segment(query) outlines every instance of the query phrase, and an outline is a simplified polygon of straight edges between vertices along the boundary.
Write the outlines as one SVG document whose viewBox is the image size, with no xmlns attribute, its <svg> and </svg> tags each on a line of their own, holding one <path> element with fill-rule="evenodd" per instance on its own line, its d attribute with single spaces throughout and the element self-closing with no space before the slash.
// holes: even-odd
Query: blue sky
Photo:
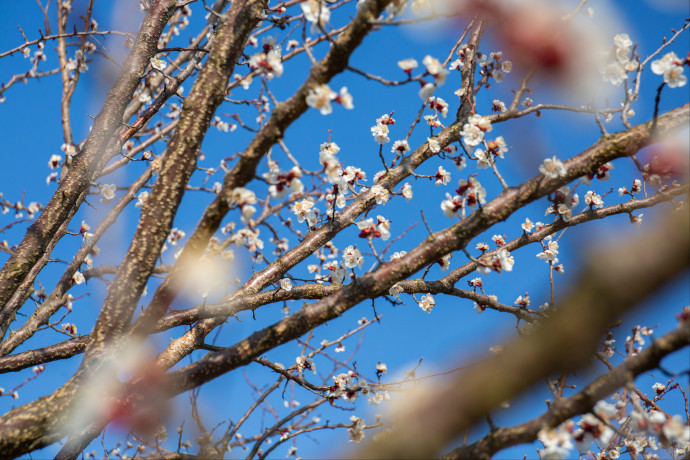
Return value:
<svg viewBox="0 0 690 460">
<path fill-rule="evenodd" d="M 418 376 L 446 370 L 514 336 L 514 318 L 489 310 L 477 316 L 470 301 L 438 296 L 438 305 L 431 315 L 425 314 L 408 295 L 403 307 L 377 301 L 376 308 L 384 320 L 367 328 L 356 359 L 358 368 L 371 377 L 378 360 L 387 363 L 390 379 L 403 374 L 424 357 Z M 386 89 L 353 73 L 342 73 L 330 83 L 334 90 L 346 85 L 354 97 L 355 110 L 347 111 L 338 105 L 328 118 L 311 109 L 288 130 L 284 140 L 306 169 L 317 170 L 319 145 L 330 135 L 341 148 L 338 158 L 346 164 L 362 167 L 370 178 L 381 168 L 377 147 L 368 133 L 376 118 L 394 110 L 398 123 L 391 128 L 391 139 L 403 138 L 420 105 L 416 86 Z M 60 125 L 60 81 L 57 75 L 12 86 L 0 108 L 4 137 L 0 189 L 6 199 L 47 202 L 56 186 L 45 184 L 48 157 L 59 152 L 63 140 Z M 500 169 L 509 185 L 515 185 L 535 175 L 543 157 L 556 155 L 565 160 L 598 140 L 599 132 L 590 115 L 545 111 L 540 119 L 534 116 L 495 126 L 492 134 L 503 135 L 512 147 Z M 403 78 L 395 62 L 412 56 L 420 62 L 427 53 L 443 59 L 464 26 L 448 20 L 438 29 L 388 27 L 367 38 L 349 64 L 389 78 Z M 666 11 L 646 1 L 609 3 L 624 29 L 605 31 L 610 39 L 617 33 L 628 32 L 644 58 L 690 14 L 689 5 L 679 2 Z M 427 235 L 417 210 L 422 206 L 433 230 L 439 230 L 451 224 L 438 207 L 448 189 L 415 182 L 413 206 L 395 199 L 380 211 L 393 222 L 393 235 L 418 222 L 391 250 L 406 250 L 421 242 Z M 528 291 L 535 307 L 548 300 L 548 266 L 534 256 L 542 250 L 533 245 L 515 252 L 516 270 L 484 277 L 485 289 L 506 304 Z M 254 364 L 209 383 L 201 392 L 200 406 L 205 416 L 215 421 L 239 417 L 254 396 L 245 379 L 261 384 L 274 380 L 268 371 Z M 624 215 L 570 229 L 562 239 L 559 258 L 566 266 L 566 273 L 555 280 L 561 294 L 577 274 L 579 263 L 592 242 L 605 242 L 636 229 Z M 687 275 L 636 309 L 614 333 L 620 345 L 634 324 L 658 325 L 659 336 L 675 326 L 674 314 L 688 303 Z M 72 114 L 76 140 L 84 139 L 114 76 L 112 65 L 94 63 L 75 93 Z M 0 19 L 0 51 L 22 44 L 18 23 L 31 40 L 44 23 L 34 2 L 8 2 Z M 20 389 L 20 399 L 0 398 L 2 411 L 53 390 L 55 383 L 65 381 L 79 365 L 80 357 L 47 365 L 44 375 Z M 139 211 L 130 206 L 99 244 L 105 250 L 96 264 L 119 264 L 136 224 Z M 216 343 L 228 346 L 283 316 L 278 305 L 258 309 L 255 320 L 247 313 L 223 326 Z M 239 129 L 230 135 L 211 129 L 202 146 L 207 158 L 200 166 L 215 167 L 220 159 L 243 149 L 252 135 Z M 137 29 L 135 1 L 114 2 L 96 2 L 95 17 L 102 31 L 117 26 L 133 31 Z M 348 435 L 343 430 L 326 432 L 299 441 L 299 454 L 305 458 L 342 457 Z M 76 315 L 71 320 L 86 334 L 95 319 L 106 289 L 101 281 L 93 280 L 73 294 L 92 293 L 75 303 Z M 544 411 L 545 390 L 534 390 L 509 411 L 497 411 L 494 422 L 507 425 L 525 421 Z M 543 200 L 522 210 L 475 240 L 489 242 L 495 232 L 514 239 L 524 218 L 549 222 L 542 216 L 548 202 Z M 325 338 L 332 339 L 356 327 L 361 316 L 373 317 L 371 306 L 367 301 L 315 332 L 314 345 Z M 271 83 L 277 98 L 287 98 L 306 75 L 308 61 L 304 57 L 285 64 L 285 74 Z M 199 191 L 184 198 L 175 225 L 190 234 L 211 195 Z M 654 93 L 662 78 L 647 72 L 632 123 L 647 121 L 652 114 Z M 629 183 L 635 173 L 629 160 L 618 160 L 611 183 L 593 183 L 599 194 Z M 476 106 L 488 108 L 493 97 L 507 101 L 518 76 L 512 76 L 479 97 Z M 30 64 L 20 55 L 0 59 L 0 81 L 7 81 L 13 73 L 27 71 Z M 76 231 L 82 219 L 95 223 L 107 209 L 96 195 L 89 200 L 99 211 L 83 207 L 69 228 Z M 661 112 L 688 102 L 688 86 L 676 90 L 664 89 Z M 290 365 L 302 349 L 291 342 L 267 354 L 269 359 Z M 38 278 L 50 292 L 64 265 L 50 263 Z M 459 76 L 453 74 L 437 94 L 451 103 L 450 114 L 458 108 L 453 92 Z M 57 333 L 45 333 L 27 342 L 19 351 L 63 340 Z M 67 236 L 54 253 L 65 258 L 81 244 L 81 238 Z M 246 281 L 252 266 L 248 256 L 237 250 L 239 262 L 235 269 L 238 277 Z M 143 168 L 135 165 L 103 183 L 121 183 L 136 178 Z M 536 457 L 534 447 L 522 447 L 502 452 L 497 458 Z M 0 238 L 17 245 L 26 227 L 25 222 L 5 231 Z M 370 422 L 382 408 L 372 408 L 361 402 L 354 413 Z M 341 249 L 356 239 L 357 228 L 349 228 L 334 240 Z M 486 172 L 482 180 L 490 199 L 498 194 L 501 186 Z M 124 52 L 118 39 L 103 39 L 113 57 L 121 60 Z M 687 365 L 687 350 L 669 358 L 668 368 L 680 369 Z M 532 95 L 536 102 L 549 102 L 562 95 L 554 88 Z M 31 374 L 30 370 L 3 378 L 2 387 L 10 388 Z M 669 48 L 684 57 L 689 50 L 686 34 Z M 642 391 L 651 391 L 651 384 L 664 376 L 647 376 L 640 378 Z M 320 418 L 344 421 L 349 415 L 323 410 Z M 413 147 L 427 138 L 424 129 L 417 128 L 410 141 Z M 488 33 L 481 52 L 501 50 Z M 262 424 L 257 417 L 240 432 L 252 435 Z M 358 334 L 344 342 L 347 356 L 358 344 Z M 451 187 L 469 172 L 452 170 Z M 420 167 L 421 174 L 434 174 L 437 162 Z M 199 299 L 181 298 L 173 305 L 180 309 Z M 290 274 L 307 279 L 306 263 Z M 274 158 L 287 167 L 287 163 L 279 148 L 274 148 Z M 52 47 L 44 70 L 57 63 Z M 223 104 L 217 114 L 236 112 L 236 107 Z M 12 221 L 11 213 L 0 217 L 0 229 Z M 298 391 L 295 399 L 307 404 L 311 396 Z M 455 253 L 453 267 L 465 262 L 463 253 Z M 182 409 L 188 399 L 183 394 L 173 405 Z M 161 333 L 157 346 L 164 346 L 171 335 Z M 436 279 L 441 273 L 436 265 L 426 279 Z M 607 13 L 593 0 L 594 15 Z M 316 360 L 321 370 L 330 370 L 326 361 Z M 652 221 L 655 210 L 645 210 L 645 218 Z M 620 130 L 620 123 L 614 120 L 608 130 Z M 247 97 L 239 87 L 231 97 Z M 287 446 L 276 451 L 276 457 L 284 457 Z M 194 176 L 192 185 L 200 185 L 203 176 Z M 118 440 L 118 432 L 110 432 L 106 439 Z M 289 305 L 293 312 L 301 306 L 300 302 Z M 266 172 L 266 162 L 261 163 L 259 173 Z M 283 409 L 279 397 L 272 404 Z M 196 12 L 190 30 L 201 15 Z M 222 180 L 218 173 L 209 181 Z M 681 401 L 666 401 L 679 407 Z M 8 257 L 0 252 L 0 263 Z"/>
</svg>

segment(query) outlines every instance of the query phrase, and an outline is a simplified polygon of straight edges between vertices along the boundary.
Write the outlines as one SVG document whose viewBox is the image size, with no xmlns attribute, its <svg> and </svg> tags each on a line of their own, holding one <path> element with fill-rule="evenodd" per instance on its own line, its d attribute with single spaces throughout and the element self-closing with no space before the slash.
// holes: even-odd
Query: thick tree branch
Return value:
<svg viewBox="0 0 690 460">
<path fill-rule="evenodd" d="M 0 271 L 0 336 L 4 336 L 19 305 L 14 308 L 6 308 L 6 304 L 22 282 L 46 250 L 49 243 L 57 231 L 80 205 L 86 190 L 90 187 L 93 174 L 99 170 L 104 150 L 115 132 L 121 125 L 122 116 L 148 65 L 151 57 L 155 54 L 157 41 L 173 12 L 176 5 L 176 0 L 157 0 L 151 6 L 143 21 L 134 44 L 124 63 L 116 81 L 108 95 L 101 111 L 94 121 L 93 127 L 80 152 L 76 155 L 68 173 L 62 180 L 57 190 L 36 221 L 28 230 L 18 249 L 12 255 Z"/>
<path fill-rule="evenodd" d="M 504 220 L 513 212 L 526 204 L 550 193 L 562 186 L 613 159 L 634 153 L 648 142 L 650 123 L 645 123 L 606 139 L 565 163 L 568 171 L 565 177 L 550 179 L 540 175 L 515 188 L 508 189 L 478 212 L 447 229 L 432 235 L 423 243 L 402 258 L 382 265 L 374 272 L 359 278 L 356 282 L 315 304 L 307 306 L 296 313 L 276 324 L 257 332 L 241 342 L 220 352 L 208 354 L 205 358 L 170 375 L 170 393 L 176 394 L 199 385 L 248 362 L 271 348 L 296 338 L 317 326 L 336 317 L 368 297 L 386 293 L 390 286 L 454 250 L 461 248 L 475 236 L 495 223 Z M 686 122 L 690 106 L 686 105 L 664 115 L 663 125 L 667 130 Z M 345 209 L 344 214 L 358 203 L 356 202 Z M 358 200 L 367 199 L 366 194 L 362 194 Z"/>
<path fill-rule="evenodd" d="M 426 457 L 432 455 L 502 402 L 513 398 L 547 376 L 557 372 L 571 372 L 586 365 L 595 351 L 597 340 L 612 322 L 674 278 L 689 265 L 687 258 L 678 256 L 690 250 L 690 243 L 687 237 L 690 226 L 687 212 L 676 212 L 652 230 L 608 249 L 593 248 L 578 281 L 568 295 L 560 303 L 561 307 L 540 326 L 533 334 L 514 343 L 503 352 L 428 392 L 421 391 L 407 400 L 414 402 L 396 411 L 395 419 L 401 421 L 395 434 L 363 450 L 361 456 L 412 458 Z M 423 439 L 410 437 L 421 429 L 427 434 Z"/>
<path fill-rule="evenodd" d="M 104 358 L 119 359 L 116 349 L 109 348 L 129 325 L 134 308 L 152 271 L 161 248 L 170 231 L 177 208 L 185 191 L 188 180 L 195 168 L 198 150 L 216 109 L 223 99 L 227 83 L 238 58 L 265 5 L 263 0 L 236 1 L 223 18 L 207 61 L 185 102 L 178 126 L 169 144 L 158 179 L 145 205 L 132 243 L 109 291 L 94 330 L 80 371 L 64 385 L 52 394 L 9 412 L 0 418 L 0 450 L 11 456 L 19 455 L 55 441 L 65 435 L 73 407 L 81 386 L 89 384 L 88 376 L 111 364 Z M 148 43 L 155 45 L 157 39 Z M 89 420 L 81 422 L 90 424 Z"/>
<path fill-rule="evenodd" d="M 540 430 L 547 427 L 555 427 L 572 417 L 591 411 L 596 402 L 605 398 L 634 379 L 642 373 L 656 368 L 664 357 L 689 345 L 690 345 L 690 324 L 680 323 L 677 329 L 656 340 L 646 349 L 635 356 L 630 357 L 614 369 L 599 377 L 576 394 L 567 398 L 556 399 L 547 412 L 535 419 L 519 425 L 497 429 L 478 441 L 469 445 L 456 448 L 440 458 L 445 460 L 458 459 L 489 459 L 498 451 L 516 445 L 535 441 Z"/>
</svg>

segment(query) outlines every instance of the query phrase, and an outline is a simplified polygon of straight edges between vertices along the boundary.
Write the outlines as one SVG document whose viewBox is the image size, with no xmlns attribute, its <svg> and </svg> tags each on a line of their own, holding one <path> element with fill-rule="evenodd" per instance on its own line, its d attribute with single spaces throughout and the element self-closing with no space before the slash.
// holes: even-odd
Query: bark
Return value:
<svg viewBox="0 0 690 460">
<path fill-rule="evenodd" d="M 117 360 L 117 347 L 113 342 L 120 337 L 128 326 L 137 301 L 152 271 L 161 248 L 171 228 L 176 211 L 184 193 L 188 180 L 195 168 L 197 153 L 217 106 L 222 102 L 229 77 L 252 29 L 256 24 L 265 4 L 263 0 L 235 1 L 223 18 L 215 42 L 208 59 L 185 102 L 178 127 L 169 144 L 159 177 L 144 208 L 132 243 L 109 291 L 94 330 L 81 368 L 68 382 L 52 394 L 15 409 L 0 417 L 0 451 L 11 457 L 27 453 L 56 441 L 66 435 L 73 409 L 79 405 L 79 395 L 84 385 L 89 385 L 89 377 L 107 368 L 110 359 Z M 157 42 L 148 37 L 149 44 Z"/>
<path fill-rule="evenodd" d="M 143 21 L 134 44 L 124 63 L 116 81 L 106 98 L 102 109 L 94 121 L 93 127 L 81 150 L 74 159 L 69 171 L 61 181 L 57 190 L 36 221 L 29 227 L 19 247 L 7 261 L 0 272 L 0 337 L 4 336 L 14 316 L 21 303 L 15 302 L 12 307 L 7 307 L 8 302 L 45 252 L 59 229 L 82 203 L 85 191 L 89 188 L 93 177 L 103 165 L 104 151 L 121 124 L 123 114 L 149 64 L 150 59 L 156 53 L 158 39 L 175 9 L 176 0 L 156 0 L 151 6 Z"/>
</svg>

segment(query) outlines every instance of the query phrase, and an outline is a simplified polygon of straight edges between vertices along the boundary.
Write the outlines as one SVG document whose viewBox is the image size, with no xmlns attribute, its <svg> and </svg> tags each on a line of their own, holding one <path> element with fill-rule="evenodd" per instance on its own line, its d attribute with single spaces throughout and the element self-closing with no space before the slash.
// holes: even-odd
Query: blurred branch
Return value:
<svg viewBox="0 0 690 460">
<path fill-rule="evenodd" d="M 445 460 L 458 459 L 488 459 L 500 450 L 516 445 L 535 441 L 540 430 L 547 427 L 555 427 L 570 418 L 591 411 L 596 402 L 603 399 L 635 378 L 642 373 L 656 368 L 664 357 L 690 344 L 690 324 L 681 321 L 677 329 L 656 340 L 646 349 L 635 356 L 629 357 L 620 365 L 596 379 L 576 394 L 567 398 L 557 398 L 546 413 L 530 421 L 516 426 L 498 428 L 476 442 L 466 446 L 458 447 L 440 458 Z"/>
<path fill-rule="evenodd" d="M 431 456 L 500 404 L 515 397 L 552 373 L 574 371 L 586 365 L 594 353 L 599 337 L 613 321 L 658 290 L 688 267 L 689 261 L 685 256 L 690 250 L 690 243 L 687 237 L 690 228 L 687 211 L 674 213 L 651 230 L 608 248 L 592 248 L 578 281 L 567 296 L 559 303 L 563 306 L 530 335 L 512 344 L 506 351 L 441 385 L 436 385 L 432 390 L 420 391 L 405 399 L 410 403 L 395 409 L 395 420 L 400 421 L 395 432 L 360 451 L 360 457 L 396 458 L 417 458 Z M 413 435 L 422 431 L 426 433 L 423 437 Z"/>
</svg>

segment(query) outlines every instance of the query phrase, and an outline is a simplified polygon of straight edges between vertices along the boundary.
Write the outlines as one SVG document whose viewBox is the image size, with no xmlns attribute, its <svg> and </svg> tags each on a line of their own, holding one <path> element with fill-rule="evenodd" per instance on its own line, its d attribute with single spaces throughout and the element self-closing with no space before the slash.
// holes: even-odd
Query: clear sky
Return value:
<svg viewBox="0 0 690 460">
<path fill-rule="evenodd" d="M 386 362 L 391 382 L 424 359 L 418 376 L 444 371 L 482 356 L 488 348 L 514 337 L 514 318 L 489 310 L 478 316 L 469 300 L 439 296 L 433 314 L 424 313 L 408 295 L 402 307 L 380 302 L 375 307 L 384 320 L 367 328 L 361 341 L 358 334 L 344 342 L 346 355 L 357 349 L 356 366 L 371 377 L 377 361 Z M 335 78 L 330 87 L 348 86 L 356 108 L 348 112 L 338 105 L 327 118 L 311 109 L 287 130 L 285 142 L 306 169 L 317 170 L 319 145 L 330 136 L 341 147 L 340 161 L 363 168 L 370 178 L 382 167 L 369 129 L 381 115 L 395 110 L 391 139 L 403 138 L 420 105 L 416 87 L 386 88 L 349 71 Z M 46 185 L 48 157 L 59 152 L 63 139 L 60 124 L 60 79 L 55 75 L 13 86 L 0 106 L 3 138 L 0 191 L 7 200 L 47 203 L 57 185 Z M 509 185 L 516 185 L 537 174 L 537 168 L 546 155 L 567 159 L 597 141 L 600 133 L 591 115 L 544 111 L 540 118 L 532 116 L 494 127 L 494 134 L 504 136 L 511 147 L 501 171 Z M 438 26 L 387 27 L 366 39 L 349 64 L 391 79 L 403 78 L 395 62 L 412 56 L 420 62 L 427 53 L 443 59 L 465 25 L 451 19 Z M 681 26 L 690 13 L 687 2 L 622 1 L 605 3 L 592 0 L 595 17 L 610 16 L 612 28 L 602 32 L 611 40 L 616 33 L 628 33 L 643 58 Z M 274 381 L 272 374 L 256 363 L 204 385 L 200 395 L 200 409 L 211 425 L 228 418 L 238 419 L 255 396 L 246 379 L 262 387 Z M 433 231 L 452 224 L 439 207 L 449 189 L 414 183 L 415 197 L 411 204 L 394 199 L 382 211 L 392 222 L 394 236 L 417 223 L 391 250 L 408 250 L 427 236 L 418 211 L 422 207 Z M 515 271 L 484 276 L 485 290 L 507 304 L 528 291 L 533 308 L 549 300 L 548 266 L 534 256 L 542 250 L 534 244 L 515 252 Z M 555 279 L 561 295 L 576 277 L 581 260 L 593 245 L 607 243 L 637 229 L 622 215 L 572 228 L 561 239 L 560 259 L 567 271 Z M 629 315 L 614 334 L 620 345 L 635 324 L 657 326 L 659 336 L 675 326 L 674 316 L 688 301 L 687 274 Z M 113 79 L 115 66 L 98 61 L 79 84 L 71 110 L 76 140 L 84 139 Z M 0 23 L 0 52 L 23 43 L 18 24 L 30 40 L 44 27 L 41 13 L 33 1 L 4 2 Z M 0 396 L 1 412 L 48 392 L 72 375 L 82 359 L 78 357 L 48 364 L 44 375 L 21 388 L 18 400 Z M 119 264 L 136 224 L 140 211 L 130 206 L 99 244 L 103 251 L 96 264 Z M 101 30 L 116 29 L 135 32 L 140 18 L 134 0 L 102 1 L 97 1 L 94 16 Z M 223 326 L 215 343 L 228 346 L 282 317 L 278 304 L 258 309 L 255 320 L 247 313 Z M 348 446 L 346 430 L 326 430 L 312 437 L 299 439 L 299 455 L 305 458 L 340 458 Z M 215 167 L 220 159 L 242 150 L 252 136 L 249 132 L 222 133 L 212 128 L 201 147 L 207 157 L 200 166 Z M 90 331 L 105 293 L 104 284 L 95 279 L 73 291 L 74 295 L 91 294 L 76 302 L 72 320 L 83 334 Z M 523 422 L 545 411 L 546 388 L 542 388 L 512 403 L 511 410 L 497 410 L 493 421 L 502 426 Z M 315 332 L 313 343 L 330 340 L 356 327 L 359 318 L 374 316 L 370 302 L 364 302 Z M 491 235 L 500 233 L 515 239 L 525 218 L 545 221 L 546 199 L 521 210 L 474 241 L 491 242 Z M 204 191 L 185 197 L 174 225 L 190 234 L 212 196 Z M 287 98 L 305 78 L 308 61 L 304 57 L 286 63 L 284 75 L 271 83 L 277 99 Z M 640 100 L 634 104 L 633 125 L 650 119 L 660 77 L 647 72 L 642 84 Z M 493 97 L 507 102 L 519 76 L 514 73 L 477 99 L 478 113 L 488 114 Z M 611 183 L 594 182 L 592 188 L 603 194 L 626 183 L 635 174 L 630 160 L 617 160 Z M 96 223 L 107 209 L 96 194 L 88 200 L 96 209 L 84 206 L 73 220 L 69 230 L 77 230 L 82 219 Z M 29 70 L 29 61 L 18 55 L 0 59 L 0 82 L 7 82 L 13 74 Z M 0 239 L 18 245 L 28 222 L 5 228 L 13 219 L 12 212 L 0 216 Z M 267 358 L 290 366 L 302 348 L 293 342 L 269 352 Z M 688 102 L 688 87 L 663 91 L 661 112 Z M 450 102 L 449 121 L 459 105 L 453 93 L 460 78 L 454 73 L 437 94 Z M 49 264 L 38 278 L 49 293 L 63 269 L 62 263 Z M 55 257 L 68 259 L 70 252 L 81 245 L 81 237 L 68 235 L 55 251 Z M 245 281 L 252 271 L 249 256 L 238 249 L 235 276 Z M 536 458 L 535 447 L 523 446 L 500 453 L 496 458 Z M 568 98 L 558 88 L 546 88 L 531 96 L 538 103 Z M 371 407 L 361 400 L 353 413 L 372 423 L 384 406 Z M 37 335 L 17 352 L 62 340 L 57 333 Z M 111 56 L 120 63 L 125 53 L 119 38 L 102 38 Z M 123 183 L 136 177 L 143 169 L 136 166 L 106 179 L 104 183 Z M 7 390 L 31 375 L 31 370 L 0 378 L 1 385 Z M 686 349 L 668 359 L 667 368 L 686 369 L 688 354 Z M 183 414 L 187 396 L 175 399 L 174 421 L 169 427 L 170 437 Z M 491 199 L 500 192 L 500 183 L 486 173 L 482 181 Z M 480 50 L 486 53 L 502 49 L 489 30 Z M 336 237 L 335 244 L 342 249 L 357 236 L 355 227 Z M 689 52 L 687 33 L 669 48 L 682 57 Z M 264 422 L 256 417 L 240 431 L 247 436 L 254 434 Z M 344 421 L 350 416 L 324 408 L 320 418 Z M 646 391 L 665 376 L 643 376 L 639 387 Z M 51 69 L 58 62 L 51 41 L 44 69 Z M 423 129 L 418 129 L 409 141 L 413 148 L 427 139 Z M 182 296 L 174 303 L 176 308 L 187 307 L 200 299 Z M 309 278 L 306 263 L 289 273 L 296 278 Z M 294 398 L 301 403 L 311 402 L 311 394 L 296 389 Z M 232 98 L 254 97 L 256 87 L 245 94 L 241 88 L 233 90 Z M 324 376 L 331 369 L 328 360 L 316 361 Z M 225 104 L 217 114 L 233 114 L 237 107 Z M 421 166 L 420 174 L 433 174 L 437 164 Z M 437 279 L 442 271 L 434 265 L 426 279 Z M 452 170 L 452 186 L 472 168 L 461 173 Z M 454 267 L 464 263 L 464 254 L 454 253 Z M 157 347 L 165 346 L 171 335 L 160 334 Z M 106 439 L 115 441 L 121 433 L 109 429 Z M 270 403 L 285 413 L 278 395 Z M 611 132 L 622 128 L 616 119 L 608 127 Z M 645 219 L 652 222 L 655 210 L 645 210 Z M 603 370 L 600 366 L 583 373 L 581 378 Z M 202 175 L 193 177 L 191 185 L 202 185 Z M 265 195 L 265 185 L 257 185 L 257 196 Z M 200 21 L 202 14 L 197 8 L 192 21 Z M 287 445 L 274 456 L 284 458 Z M 219 172 L 208 183 L 223 180 Z M 55 445 L 40 455 L 56 453 Z M 666 402 L 677 405 L 680 414 L 681 400 Z M 160 144 L 153 149 L 156 155 L 163 150 Z M 351 16 L 355 5 L 345 5 Z M 619 87 L 613 101 L 621 100 Z M 163 258 L 170 263 L 173 250 Z M 288 305 L 295 312 L 302 304 Z M 265 160 L 258 173 L 267 171 Z M 98 440 L 92 448 L 101 452 Z M 275 156 L 286 163 L 274 147 Z M 8 256 L 0 252 L 1 264 Z M 31 314 L 31 306 L 21 312 Z M 184 85 L 188 95 L 190 81 Z"/>
</svg>

